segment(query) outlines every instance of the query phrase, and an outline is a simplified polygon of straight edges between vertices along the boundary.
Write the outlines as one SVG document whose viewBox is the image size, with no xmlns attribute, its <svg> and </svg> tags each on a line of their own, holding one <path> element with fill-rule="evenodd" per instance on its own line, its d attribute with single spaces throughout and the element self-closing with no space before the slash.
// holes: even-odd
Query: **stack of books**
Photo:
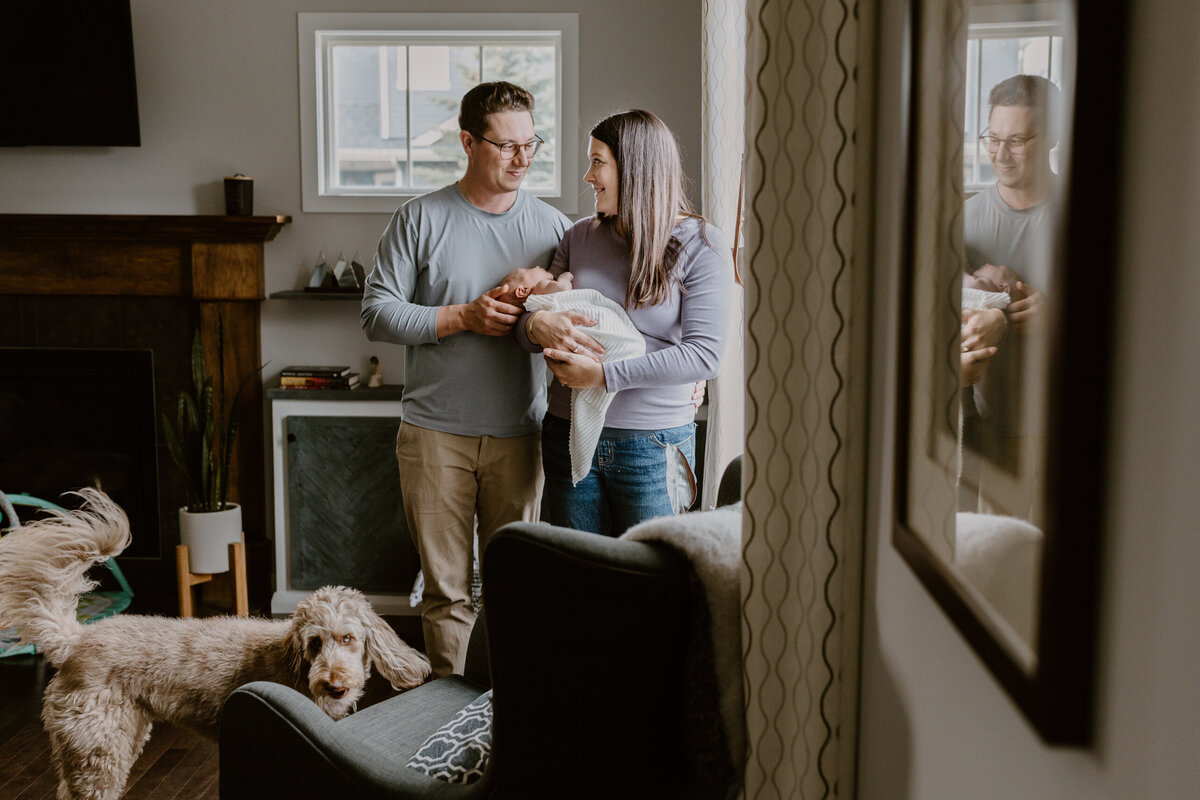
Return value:
<svg viewBox="0 0 1200 800">
<path fill-rule="evenodd" d="M 307 390 L 338 389 L 344 390 L 356 388 L 359 384 L 359 374 L 351 371 L 349 366 L 318 366 L 298 365 L 285 367 L 281 372 L 280 383 L 281 388 Z"/>
</svg>

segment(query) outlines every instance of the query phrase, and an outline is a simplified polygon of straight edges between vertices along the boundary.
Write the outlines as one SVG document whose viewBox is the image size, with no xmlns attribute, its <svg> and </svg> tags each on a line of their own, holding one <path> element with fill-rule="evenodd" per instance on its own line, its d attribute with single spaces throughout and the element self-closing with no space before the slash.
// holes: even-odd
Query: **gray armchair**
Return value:
<svg viewBox="0 0 1200 800">
<path fill-rule="evenodd" d="M 688 562 L 675 550 L 655 544 L 607 538 L 537 523 L 513 523 L 498 531 L 487 548 L 483 578 L 486 609 L 472 633 L 465 674 L 438 679 L 333 723 L 301 694 L 281 685 L 254 682 L 235 691 L 226 705 L 220 736 L 220 796 L 225 800 L 267 798 L 572 798 L 724 798 L 737 788 L 690 769 L 686 752 L 684 666 L 690 622 L 689 582 L 694 580 Z M 492 753 L 483 777 L 473 784 L 448 784 L 405 766 L 427 737 L 490 686 L 493 690 Z"/>
</svg>

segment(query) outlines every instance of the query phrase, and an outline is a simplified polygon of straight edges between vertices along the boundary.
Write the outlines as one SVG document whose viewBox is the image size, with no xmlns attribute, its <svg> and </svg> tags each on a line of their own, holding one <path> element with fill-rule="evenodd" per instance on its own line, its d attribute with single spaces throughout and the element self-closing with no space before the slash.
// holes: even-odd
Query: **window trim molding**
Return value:
<svg viewBox="0 0 1200 800">
<path fill-rule="evenodd" d="M 557 194 L 534 193 L 569 216 L 577 212 L 579 191 L 572 181 L 571 166 L 579 163 L 578 118 L 578 13 L 355 13 L 297 13 L 301 165 L 301 209 L 306 213 L 391 213 L 407 199 L 427 193 L 429 189 L 403 189 L 389 193 L 330 195 L 321 193 L 324 182 L 319 155 L 325 145 L 326 133 L 323 109 L 328 107 L 328 96 L 323 98 L 323 108 L 317 104 L 317 85 L 331 90 L 327 82 L 320 83 L 319 32 L 334 30 L 368 39 L 377 31 L 400 31 L 436 41 L 438 36 L 455 35 L 463 31 L 497 32 L 501 39 L 525 32 L 559 31 L 562 43 L 558 50 L 557 106 L 559 119 L 559 190 Z"/>
</svg>

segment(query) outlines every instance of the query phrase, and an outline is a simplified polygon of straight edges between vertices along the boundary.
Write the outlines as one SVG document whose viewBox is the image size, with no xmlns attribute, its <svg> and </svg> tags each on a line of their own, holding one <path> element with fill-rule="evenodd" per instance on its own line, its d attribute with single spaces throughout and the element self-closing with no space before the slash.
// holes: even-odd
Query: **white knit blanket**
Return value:
<svg viewBox="0 0 1200 800">
<path fill-rule="evenodd" d="M 526 311 L 578 311 L 596 320 L 596 326 L 580 328 L 604 347 L 606 352 L 601 356 L 602 362 L 617 361 L 645 354 L 645 341 L 622 307 L 594 289 L 575 289 L 562 292 L 528 297 L 525 304 Z M 577 484 L 588 473 L 613 395 L 600 387 L 581 389 L 572 389 L 571 423 L 569 443 L 572 466 L 572 484 Z"/>
<path fill-rule="evenodd" d="M 963 309 L 982 310 L 994 308 L 1005 309 L 1012 302 L 1009 294 L 1005 292 L 988 292 L 983 290 L 963 287 L 961 305 Z"/>
</svg>

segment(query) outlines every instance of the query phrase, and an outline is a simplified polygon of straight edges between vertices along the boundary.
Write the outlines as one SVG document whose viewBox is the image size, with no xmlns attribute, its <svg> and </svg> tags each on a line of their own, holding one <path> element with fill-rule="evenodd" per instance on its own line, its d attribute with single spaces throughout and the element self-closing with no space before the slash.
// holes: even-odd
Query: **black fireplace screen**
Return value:
<svg viewBox="0 0 1200 800">
<path fill-rule="evenodd" d="M 79 504 L 63 493 L 85 486 L 96 486 L 110 495 L 129 515 L 134 537 L 124 556 L 158 558 L 160 554 L 153 353 L 144 349 L 0 348 L 0 490 L 10 493 L 24 492 L 71 508 Z"/>
</svg>

